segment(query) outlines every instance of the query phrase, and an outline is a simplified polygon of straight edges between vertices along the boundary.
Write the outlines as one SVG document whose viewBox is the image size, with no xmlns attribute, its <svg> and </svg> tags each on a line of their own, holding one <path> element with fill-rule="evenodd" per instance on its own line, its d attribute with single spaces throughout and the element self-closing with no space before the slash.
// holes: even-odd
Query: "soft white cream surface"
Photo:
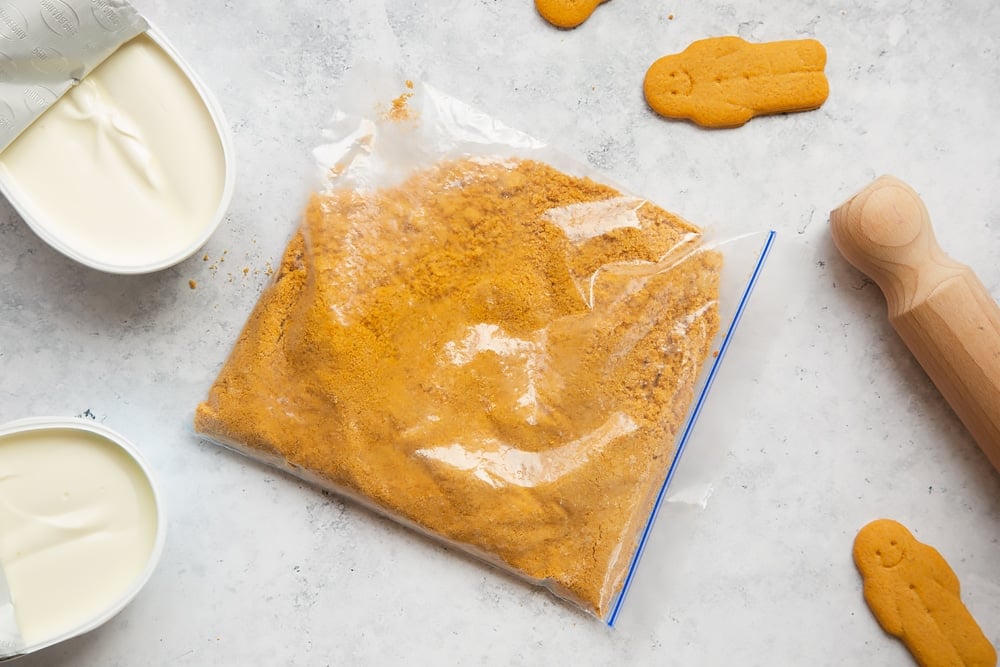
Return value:
<svg viewBox="0 0 1000 667">
<path fill-rule="evenodd" d="M 146 34 L 124 45 L 49 109 L 0 155 L 0 176 L 35 229 L 61 250 L 113 268 L 145 267 L 193 251 L 204 233 L 213 226 L 224 191 L 225 155 L 212 115 L 195 87 L 170 55 Z"/>
<path fill-rule="evenodd" d="M 29 649 L 70 633 L 116 605 L 143 573 L 155 547 L 158 517 L 152 488 L 138 463 L 118 445 L 98 435 L 76 430 L 53 428 L 0 436 L 0 564 L 6 574 L 21 632 Z"/>
</svg>

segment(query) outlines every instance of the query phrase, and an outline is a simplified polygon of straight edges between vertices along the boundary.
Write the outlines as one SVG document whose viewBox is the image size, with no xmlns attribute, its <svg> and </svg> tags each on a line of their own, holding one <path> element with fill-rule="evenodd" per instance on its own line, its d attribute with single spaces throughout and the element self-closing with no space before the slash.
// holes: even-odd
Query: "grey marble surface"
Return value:
<svg viewBox="0 0 1000 667">
<path fill-rule="evenodd" d="M 903 646 L 880 631 L 864 603 L 850 553 L 855 531 L 879 515 L 899 519 L 945 555 L 962 581 L 964 599 L 994 644 L 1000 644 L 1000 479 L 888 325 L 880 291 L 842 260 L 830 241 L 827 212 L 883 172 L 910 182 L 925 199 L 945 251 L 973 267 L 995 297 L 1000 297 L 1000 37 L 1000 6 L 986 2 L 676 2 L 612 0 L 576 31 L 556 31 L 538 19 L 530 0 L 411 0 L 244 2 L 134 0 L 216 92 L 235 136 L 238 176 L 230 214 L 202 253 L 174 268 L 141 278 L 104 275 L 76 265 L 41 242 L 4 202 L 0 208 L 0 422 L 28 416 L 90 414 L 134 440 L 155 467 L 171 521 L 163 561 L 147 587 L 120 615 L 93 633 L 21 660 L 17 667 L 96 665 L 588 664 L 775 665 L 913 665 Z M 723 236 L 773 227 L 779 240 L 690 447 L 702 453 L 684 462 L 618 628 L 610 630 L 547 595 L 286 476 L 196 440 L 189 425 L 194 406 L 205 394 L 297 221 L 320 128 L 337 104 L 344 71 L 360 59 L 400 63 L 413 79 L 425 80 L 549 142 L 638 192 Z M 640 82 L 649 63 L 698 39 L 724 33 L 761 41 L 815 36 L 828 50 L 829 101 L 815 112 L 757 119 L 737 130 L 711 131 L 655 117 L 644 104 Z"/>
</svg>

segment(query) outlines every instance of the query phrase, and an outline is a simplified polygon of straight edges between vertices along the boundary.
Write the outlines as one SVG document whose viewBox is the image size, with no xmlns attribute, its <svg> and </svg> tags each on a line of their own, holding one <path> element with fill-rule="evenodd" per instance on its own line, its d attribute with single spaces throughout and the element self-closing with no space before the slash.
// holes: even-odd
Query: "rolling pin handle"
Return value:
<svg viewBox="0 0 1000 667">
<path fill-rule="evenodd" d="M 890 313 L 897 313 L 911 306 L 913 301 L 922 295 L 917 292 L 927 292 L 965 268 L 946 257 L 937 243 L 926 207 L 916 192 L 904 182 L 891 176 L 882 176 L 831 213 L 831 228 L 835 244 L 848 261 L 875 281 L 886 295 Z"/>
<path fill-rule="evenodd" d="M 971 269 L 947 257 L 936 242 L 926 208 L 914 190 L 898 179 L 884 175 L 832 212 L 830 218 L 833 241 L 848 261 L 875 281 L 885 294 L 890 322 L 994 466 L 1000 471 L 1000 308 Z"/>
</svg>

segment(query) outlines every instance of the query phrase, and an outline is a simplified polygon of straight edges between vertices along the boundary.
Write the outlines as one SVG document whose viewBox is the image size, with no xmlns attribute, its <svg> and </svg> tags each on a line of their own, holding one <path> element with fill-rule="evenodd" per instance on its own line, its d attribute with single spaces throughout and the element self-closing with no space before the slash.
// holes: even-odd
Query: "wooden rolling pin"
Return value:
<svg viewBox="0 0 1000 667">
<path fill-rule="evenodd" d="M 847 260 L 878 283 L 886 298 L 890 322 L 997 470 L 1000 470 L 1000 309 L 972 270 L 948 257 L 937 244 L 926 208 L 916 192 L 897 178 L 882 176 L 830 214 L 833 241 Z"/>
</svg>

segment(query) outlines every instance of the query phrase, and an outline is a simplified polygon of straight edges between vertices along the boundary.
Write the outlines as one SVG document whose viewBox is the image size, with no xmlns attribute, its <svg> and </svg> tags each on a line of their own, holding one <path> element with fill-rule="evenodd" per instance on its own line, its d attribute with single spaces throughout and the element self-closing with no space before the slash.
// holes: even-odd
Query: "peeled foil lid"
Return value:
<svg viewBox="0 0 1000 667">
<path fill-rule="evenodd" d="M 18 625 L 9 589 L 2 567 L 0 565 L 0 662 L 19 655 L 24 651 L 24 645 Z"/>
<path fill-rule="evenodd" d="M 25 129 L 57 100 L 126 42 L 148 29 L 146 20 L 124 0 L 0 0 L 0 150 L 4 149 Z"/>
</svg>

